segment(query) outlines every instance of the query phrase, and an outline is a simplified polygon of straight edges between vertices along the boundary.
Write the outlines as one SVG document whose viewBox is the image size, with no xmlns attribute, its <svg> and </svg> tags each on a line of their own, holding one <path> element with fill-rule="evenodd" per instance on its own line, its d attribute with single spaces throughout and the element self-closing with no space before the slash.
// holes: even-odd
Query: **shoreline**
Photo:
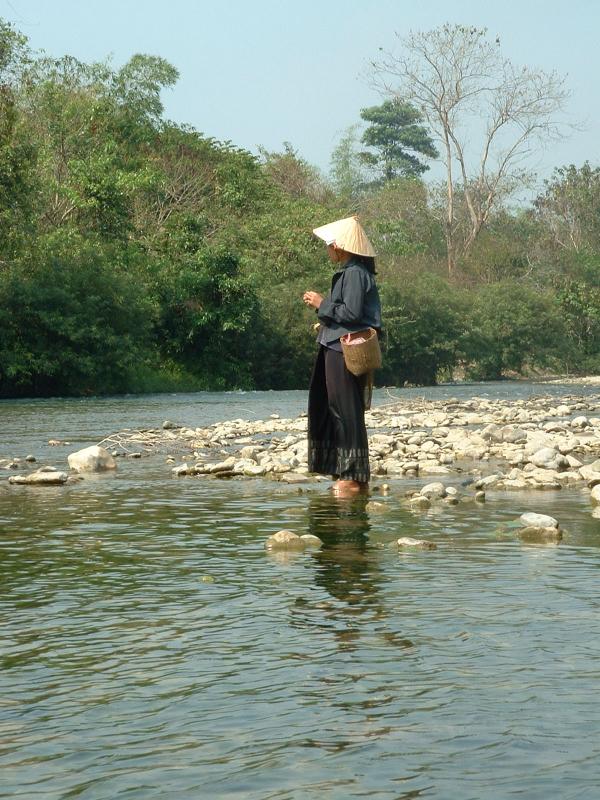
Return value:
<svg viewBox="0 0 600 800">
<path fill-rule="evenodd" d="M 391 401 L 368 411 L 365 416 L 369 437 L 372 480 L 388 479 L 399 485 L 407 478 L 413 487 L 415 479 L 452 481 L 468 479 L 475 490 L 560 490 L 564 488 L 590 489 L 600 481 L 600 398 L 600 394 L 587 397 L 567 395 L 559 399 L 547 395 L 525 400 L 494 400 L 476 396 L 469 400 L 409 398 Z M 167 421 L 162 428 L 140 432 L 122 431 L 99 442 L 117 457 L 139 457 L 139 450 L 163 455 L 174 477 L 261 478 L 300 484 L 330 479 L 309 474 L 307 462 L 306 416 L 303 412 L 295 418 L 283 419 L 276 414 L 262 420 L 235 419 L 192 430 Z"/>
<path fill-rule="evenodd" d="M 399 496 L 404 494 L 410 507 L 410 497 L 430 481 L 444 482 L 457 488 L 459 501 L 473 501 L 477 492 L 532 490 L 557 491 L 565 489 L 588 492 L 600 483 L 600 393 L 587 395 L 566 394 L 560 397 L 536 395 L 526 399 L 490 399 L 486 397 L 427 399 L 420 397 L 394 398 L 368 411 L 365 416 L 369 438 L 372 485 L 388 482 Z M 258 420 L 236 418 L 193 429 L 167 420 L 160 428 L 123 429 L 97 442 L 117 461 L 151 457 L 163 463 L 165 478 L 228 479 L 239 480 L 260 479 L 307 487 L 329 481 L 330 477 L 310 474 L 307 465 L 306 413 L 283 419 L 277 414 Z M 17 459 L 0 458 L 0 475 L 4 476 L 61 470 L 69 472 L 68 485 L 86 479 L 66 467 L 67 457 L 77 448 L 65 441 L 51 440 L 53 455 L 31 464 L 25 455 Z"/>
</svg>

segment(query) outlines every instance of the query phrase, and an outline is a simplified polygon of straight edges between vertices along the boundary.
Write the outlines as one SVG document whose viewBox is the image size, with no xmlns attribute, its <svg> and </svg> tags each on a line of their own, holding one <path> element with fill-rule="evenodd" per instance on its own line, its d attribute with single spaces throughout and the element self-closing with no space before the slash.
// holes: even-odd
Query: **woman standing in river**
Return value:
<svg viewBox="0 0 600 800">
<path fill-rule="evenodd" d="M 367 490 L 370 475 L 367 433 L 364 418 L 366 376 L 356 377 L 346 368 L 340 338 L 345 335 L 359 332 L 371 327 L 379 332 L 381 325 L 381 306 L 375 279 L 375 252 L 357 218 L 350 217 L 317 228 L 312 232 L 327 244 L 329 258 L 338 268 L 333 276 L 330 293 L 325 297 L 314 291 L 304 292 L 303 299 L 305 304 L 315 308 L 320 323 L 318 337 L 319 349 L 309 389 L 308 451 L 309 471 L 331 475 L 335 478 L 334 492 L 339 495 L 349 495 Z"/>
</svg>

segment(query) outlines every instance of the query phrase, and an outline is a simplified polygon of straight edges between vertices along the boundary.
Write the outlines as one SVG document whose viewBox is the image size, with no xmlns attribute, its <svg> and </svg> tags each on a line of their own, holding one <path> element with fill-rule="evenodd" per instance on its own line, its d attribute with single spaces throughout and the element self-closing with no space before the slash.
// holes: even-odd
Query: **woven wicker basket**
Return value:
<svg viewBox="0 0 600 800">
<path fill-rule="evenodd" d="M 382 359 L 380 347 L 376 330 L 372 328 L 364 330 L 352 335 L 357 337 L 363 337 L 365 341 L 357 344 L 351 343 L 347 340 L 353 336 L 349 335 L 341 337 L 341 342 L 346 368 L 357 377 L 382 367 Z"/>
</svg>

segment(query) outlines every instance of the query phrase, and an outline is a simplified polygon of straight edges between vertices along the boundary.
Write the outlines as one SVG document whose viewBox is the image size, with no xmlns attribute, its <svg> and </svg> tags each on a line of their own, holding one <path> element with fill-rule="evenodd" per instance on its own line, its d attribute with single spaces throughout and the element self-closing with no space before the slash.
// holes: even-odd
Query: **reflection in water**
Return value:
<svg viewBox="0 0 600 800">
<path fill-rule="evenodd" d="M 367 536 L 370 529 L 369 518 L 366 509 L 367 497 L 342 498 L 331 495 L 324 495 L 311 498 L 308 508 L 308 532 L 323 540 L 323 547 L 314 555 L 318 565 L 315 578 L 317 584 L 325 588 L 334 597 L 351 605 L 360 606 L 366 603 L 371 603 L 376 593 L 377 575 L 377 567 L 368 548 Z"/>
<path fill-rule="evenodd" d="M 321 602 L 317 604 L 318 615 L 311 619 L 312 624 L 333 632 L 340 647 L 345 650 L 354 650 L 358 640 L 367 628 L 371 634 L 375 631 L 378 642 L 404 647 L 412 647 L 412 642 L 386 629 L 384 622 L 387 612 L 381 598 L 381 591 L 384 580 L 380 562 L 380 551 L 369 544 L 368 533 L 371 527 L 366 507 L 369 497 L 340 498 L 330 494 L 312 497 L 308 506 L 308 532 L 320 538 L 323 542 L 322 548 L 312 554 L 311 565 L 316 562 L 315 583 L 326 591 L 336 602 Z M 309 609 L 305 609 L 304 623 L 308 623 Z M 305 605 L 305 601 L 301 599 L 296 602 L 296 607 Z"/>
</svg>

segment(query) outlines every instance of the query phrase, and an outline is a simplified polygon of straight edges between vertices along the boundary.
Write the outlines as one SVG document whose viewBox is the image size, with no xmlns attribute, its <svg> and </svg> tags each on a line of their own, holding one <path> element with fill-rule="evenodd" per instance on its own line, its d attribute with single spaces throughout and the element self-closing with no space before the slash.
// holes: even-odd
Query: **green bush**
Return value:
<svg viewBox="0 0 600 800">
<path fill-rule="evenodd" d="M 556 365 L 561 357 L 565 357 L 569 349 L 566 328 L 559 304 L 551 293 L 538 290 L 521 282 L 503 282 L 479 287 L 473 294 L 470 326 L 464 342 L 468 363 L 468 377 L 481 380 L 493 380 L 501 378 L 506 371 L 523 373 L 524 369 L 546 367 Z"/>
<path fill-rule="evenodd" d="M 462 358 L 462 341 L 465 331 L 465 298 L 452 286 L 435 274 L 423 274 L 405 280 L 402 285 L 390 282 L 380 287 L 382 296 L 385 353 L 383 370 L 378 374 L 378 381 L 394 385 L 413 384 L 435 384 L 442 373 L 447 377 Z"/>
<path fill-rule="evenodd" d="M 0 328 L 3 333 L 0 345 L 0 396 L 105 394 L 125 391 L 130 388 L 132 373 L 148 355 L 151 318 L 150 310 L 131 278 L 117 272 L 96 253 L 86 250 L 70 257 L 39 255 L 0 272 Z"/>
</svg>

